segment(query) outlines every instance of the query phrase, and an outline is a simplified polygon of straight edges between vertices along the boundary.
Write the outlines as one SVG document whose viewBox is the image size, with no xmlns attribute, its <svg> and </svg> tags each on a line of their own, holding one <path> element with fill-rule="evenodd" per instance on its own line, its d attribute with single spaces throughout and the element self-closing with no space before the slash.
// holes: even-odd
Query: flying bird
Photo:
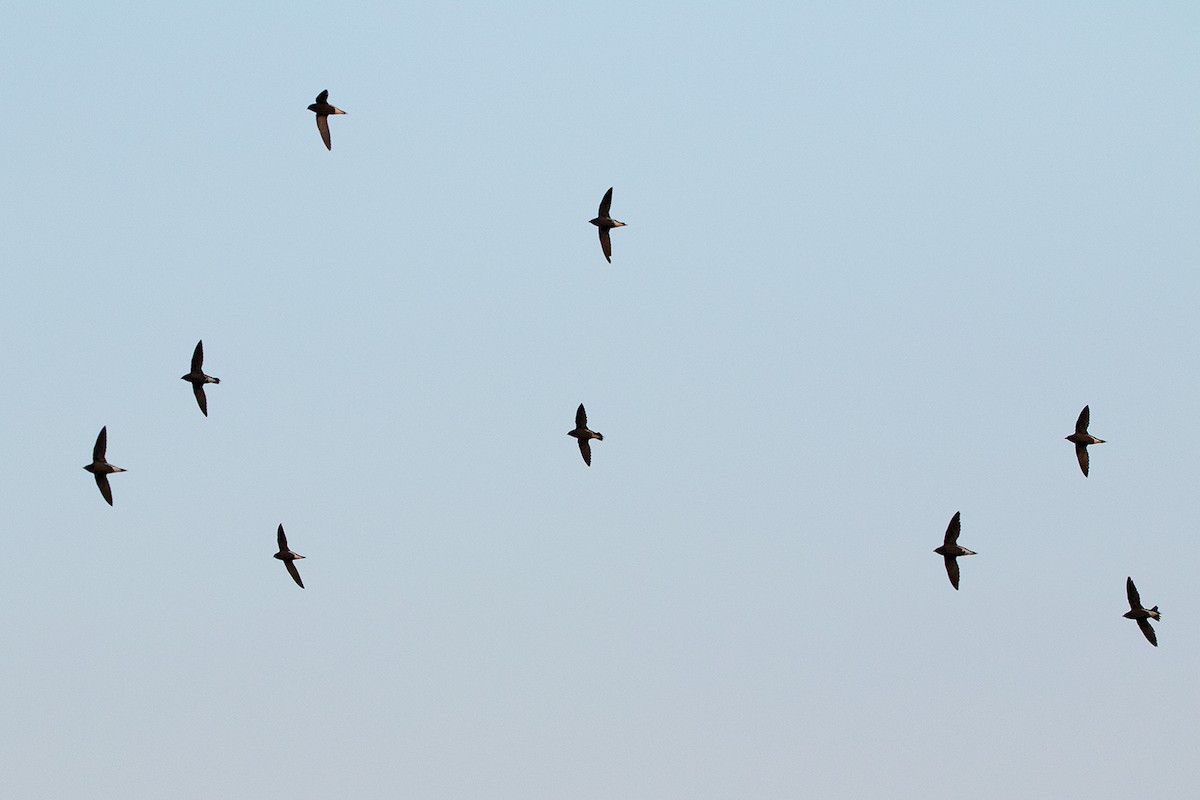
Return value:
<svg viewBox="0 0 1200 800">
<path fill-rule="evenodd" d="M 598 216 L 589 222 L 598 227 L 599 237 L 602 249 L 607 261 L 611 264 L 611 251 L 610 230 L 627 224 L 611 218 L 609 214 L 612 198 L 613 189 L 611 186 L 605 194 L 599 206 Z"/>
<path fill-rule="evenodd" d="M 331 139 L 328 121 L 328 115 L 346 114 L 346 112 L 333 106 L 327 102 L 328 96 L 328 90 L 323 90 L 316 98 L 316 102 L 308 106 L 308 110 L 313 111 L 316 115 L 316 123 L 323 141 L 328 150 L 331 150 Z"/>
<path fill-rule="evenodd" d="M 959 569 L 956 557 L 978 554 L 976 552 L 960 546 L 956 543 L 960 533 L 960 512 L 955 512 L 946 530 L 943 545 L 935 549 L 934 552 L 944 556 L 945 566 L 950 582 L 955 590 L 959 590 Z"/>
<path fill-rule="evenodd" d="M 113 499 L 107 475 L 114 473 L 125 472 L 125 469 L 113 466 L 106 461 L 107 430 L 105 425 L 99 433 L 94 446 L 92 463 L 84 466 L 83 468 L 93 474 L 98 487 L 105 501 L 112 507 Z"/>
<path fill-rule="evenodd" d="M 584 405 L 580 404 L 576 413 L 576 426 L 574 430 L 569 431 L 568 435 L 576 438 L 585 464 L 591 466 L 591 456 L 590 439 L 602 441 L 604 437 L 601 433 L 591 431 L 587 426 L 587 417 Z"/>
<path fill-rule="evenodd" d="M 280 524 L 278 528 L 277 538 L 279 550 L 273 557 L 284 562 L 287 570 L 295 582 L 301 588 L 305 588 L 294 562 L 298 559 L 302 559 L 306 557 L 290 550 L 287 541 L 282 524 Z"/>
<path fill-rule="evenodd" d="M 1074 433 L 1064 439 L 1075 443 L 1078 462 L 1084 475 L 1088 477 L 1089 465 L 1088 445 L 1105 443 L 1105 441 L 1090 435 L 1087 430 L 1089 426 L 1090 418 L 1089 406 L 1085 405 L 1077 420 Z"/>
<path fill-rule="evenodd" d="M 180 378 L 193 384 L 194 395 L 201 411 L 207 417 L 207 405 L 204 384 L 219 384 L 221 379 L 205 374 L 202 369 L 204 356 L 202 339 L 196 345 L 191 362 L 191 371 Z"/>
<path fill-rule="evenodd" d="M 1148 619 L 1160 620 L 1161 616 L 1157 606 L 1150 609 L 1142 607 L 1138 591 L 1131 578 L 1127 577 L 1127 596 L 1130 607 L 1130 611 L 1123 614 L 1124 618 L 1136 620 L 1139 627 L 1146 638 L 1152 645 L 1157 647 L 1156 632 L 1150 624 Z"/>
</svg>

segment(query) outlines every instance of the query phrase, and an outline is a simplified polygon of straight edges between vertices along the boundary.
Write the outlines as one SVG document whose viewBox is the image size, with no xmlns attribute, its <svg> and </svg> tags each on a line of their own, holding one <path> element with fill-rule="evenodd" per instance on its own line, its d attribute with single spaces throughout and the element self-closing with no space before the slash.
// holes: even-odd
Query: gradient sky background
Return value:
<svg viewBox="0 0 1200 800">
<path fill-rule="evenodd" d="M 1198 404 L 1200 10 L 1193 3 L 772 3 L 513 3 L 492 5 L 293 4 L 17 4 L 5 9 L 6 156 L 0 337 L 3 356 L 0 794 L 24 798 L 381 798 L 601 800 L 847 798 L 1178 797 L 1193 793 L 1200 732 L 1200 599 L 1196 464 L 1186 437 Z M 1124 618 L 1127 574 L 1163 613 L 1157 650 Z M 970 557 L 956 593 L 933 550 L 957 510 Z M 106 506 L 84 466 L 99 428 L 107 424 L 115 508 Z M 181 376 L 200 337 L 215 376 L 205 420 Z M 1084 403 L 1101 438 L 1085 480 L 1066 437 Z M 590 219 L 607 187 L 614 186 L 614 264 L 604 263 Z M 604 437 L 587 469 L 567 434 L 580 401 Z M 306 106 L 325 88 L 341 109 L 326 153 Z M 272 555 L 282 521 L 308 588 L 300 591 Z"/>
</svg>

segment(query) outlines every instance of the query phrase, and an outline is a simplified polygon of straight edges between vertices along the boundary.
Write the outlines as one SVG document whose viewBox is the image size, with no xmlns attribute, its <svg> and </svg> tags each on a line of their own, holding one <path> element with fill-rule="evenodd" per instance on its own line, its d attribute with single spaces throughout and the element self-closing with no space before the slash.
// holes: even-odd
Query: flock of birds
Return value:
<svg viewBox="0 0 1200 800">
<path fill-rule="evenodd" d="M 943 544 L 933 551 L 943 556 L 948 577 L 954 589 L 959 590 L 960 573 L 957 558 L 978 553 L 957 544 L 960 533 L 960 512 L 955 512 L 947 528 Z M 114 503 L 108 475 L 127 471 L 106 462 L 107 428 L 103 427 L 95 441 L 92 462 L 83 468 L 92 473 L 103 498 L 111 507 Z M 1136 621 L 1143 634 L 1152 645 L 1157 646 L 1156 632 L 1148 620 L 1159 620 L 1161 616 L 1157 606 L 1148 609 L 1142 606 L 1139 593 L 1131 578 L 1127 578 L 1126 589 L 1130 610 L 1122 616 Z M 198 407 L 207 418 L 208 414 L 205 385 L 220 383 L 220 379 L 203 373 L 204 350 L 202 340 L 197 343 L 192 356 L 190 371 L 180 378 L 191 383 Z M 1090 407 L 1085 405 L 1078 417 L 1074 432 L 1065 439 L 1075 444 L 1077 460 L 1084 476 L 1089 475 L 1089 446 L 1105 442 L 1087 432 L 1090 422 Z M 597 227 L 602 252 L 608 263 L 612 261 L 611 231 L 626 224 L 610 217 L 613 190 L 611 186 L 602 197 L 596 217 L 588 222 Z M 591 440 L 603 441 L 603 435 L 589 428 L 585 406 L 581 403 L 576 410 L 575 427 L 567 433 L 576 440 L 585 464 L 590 467 L 592 458 Z M 307 108 L 315 114 L 318 131 L 326 148 L 332 150 L 328 117 L 347 113 L 328 102 L 328 90 L 323 90 Z M 278 550 L 273 557 L 282 561 L 295 584 L 305 588 L 294 561 L 305 557 L 289 549 L 284 529 L 281 523 L 277 531 Z"/>
<path fill-rule="evenodd" d="M 960 533 L 960 512 L 955 512 L 946 530 L 943 544 L 933 551 L 944 557 L 946 570 L 953 589 L 958 590 L 960 574 L 957 558 L 978 553 L 957 544 Z M 1159 620 L 1161 616 L 1157 605 L 1148 609 L 1142 606 L 1139 593 L 1131 577 L 1127 577 L 1126 590 L 1130 610 L 1122 616 L 1136 621 L 1141 631 L 1149 642 L 1157 647 L 1156 633 L 1149 620 Z M 1090 407 L 1085 405 L 1077 419 L 1074 433 L 1064 438 L 1075 444 L 1077 460 L 1084 476 L 1089 475 L 1089 461 L 1088 446 L 1106 442 L 1089 433 Z"/>
</svg>

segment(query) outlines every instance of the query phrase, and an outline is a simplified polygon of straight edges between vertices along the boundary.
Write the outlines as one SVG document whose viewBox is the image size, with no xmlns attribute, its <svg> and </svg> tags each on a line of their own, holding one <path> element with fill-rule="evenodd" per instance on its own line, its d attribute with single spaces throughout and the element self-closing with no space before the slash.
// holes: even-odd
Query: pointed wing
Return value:
<svg viewBox="0 0 1200 800">
<path fill-rule="evenodd" d="M 194 383 L 193 388 L 194 394 L 201 411 L 207 417 L 208 415 L 207 410 L 206 395 L 202 383 Z"/>
<path fill-rule="evenodd" d="M 94 446 L 93 455 L 93 461 L 102 463 L 105 459 L 107 436 L 107 430 L 105 425 L 99 433 Z"/>
<path fill-rule="evenodd" d="M 329 91 L 324 89 L 316 98 L 315 102 L 318 104 L 323 104 L 327 102 Z"/>
<path fill-rule="evenodd" d="M 1157 647 L 1156 633 L 1150 623 L 1149 619 L 1145 618 L 1137 619 L 1137 624 L 1146 638 L 1152 645 Z"/>
<path fill-rule="evenodd" d="M 113 500 L 110 486 L 107 475 L 103 473 L 95 473 L 94 476 L 96 483 L 105 501 L 111 506 L 113 506 Z"/>
<path fill-rule="evenodd" d="M 294 560 L 288 559 L 290 560 L 285 560 L 285 565 L 290 575 L 300 588 L 304 588 L 304 585 L 299 574 L 296 566 Z"/>
<path fill-rule="evenodd" d="M 288 544 L 282 524 L 278 525 L 277 540 L 279 548 L 281 553 L 288 551 Z"/>
<path fill-rule="evenodd" d="M 960 512 L 956 512 L 949 524 L 944 537 L 944 544 L 948 546 L 955 545 L 960 533 Z"/>
<path fill-rule="evenodd" d="M 575 417 L 575 423 L 577 428 L 586 429 L 587 423 L 587 415 L 583 404 L 581 403 L 578 408 Z"/>
<path fill-rule="evenodd" d="M 1087 477 L 1089 470 L 1089 458 L 1087 446 L 1083 444 L 1076 444 L 1076 448 L 1077 458 L 1083 474 Z"/>
<path fill-rule="evenodd" d="M 191 368 L 192 373 L 198 373 L 202 372 L 202 368 L 204 356 L 203 351 L 203 345 L 202 340 L 199 340 L 192 355 Z"/>
<path fill-rule="evenodd" d="M 611 186 L 605 194 L 599 206 L 598 217 L 608 217 L 610 212 L 613 190 Z"/>
<path fill-rule="evenodd" d="M 955 556 L 946 555 L 944 558 L 946 570 L 950 581 L 954 589 L 958 591 L 959 585 L 959 567 Z"/>
<path fill-rule="evenodd" d="M 1131 578 L 1127 576 L 1127 596 L 1131 610 L 1137 610 L 1142 608 L 1139 593 Z"/>
<path fill-rule="evenodd" d="M 1078 418 L 1075 429 L 1075 433 L 1080 434 L 1086 433 L 1089 426 L 1090 418 L 1090 410 L 1089 406 L 1085 405 Z"/>
<path fill-rule="evenodd" d="M 611 244 L 609 228 L 599 227 L 599 238 L 603 253 L 610 264 L 611 262 Z"/>
<path fill-rule="evenodd" d="M 328 150 L 331 150 L 331 140 L 328 122 L 328 116 L 323 114 L 316 114 L 316 123 L 323 141 Z"/>
<path fill-rule="evenodd" d="M 586 465 L 590 466 L 591 462 L 591 450 L 589 440 L 581 436 L 578 440 L 579 447 L 584 461 Z"/>
</svg>

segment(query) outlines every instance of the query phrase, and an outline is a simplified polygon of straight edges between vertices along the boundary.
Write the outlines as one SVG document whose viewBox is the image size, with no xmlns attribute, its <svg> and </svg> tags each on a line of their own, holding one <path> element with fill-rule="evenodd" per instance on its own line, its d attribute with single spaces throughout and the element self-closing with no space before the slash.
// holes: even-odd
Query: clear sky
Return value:
<svg viewBox="0 0 1200 800">
<path fill-rule="evenodd" d="M 0 354 L 3 368 L 0 555 L 0 795 L 17 798 L 427 798 L 439 800 L 784 800 L 792 798 L 1179 798 L 1195 791 L 1200 652 L 1196 465 L 1186 438 L 1199 402 L 1200 13 L 1194 3 L 801 3 L 205 4 L 11 4 L 0 59 L 6 102 Z M 1126 575 L 1163 611 L 1156 650 L 1123 615 Z M 962 511 L 962 590 L 952 590 L 935 549 L 953 512 Z M 206 420 L 180 377 L 202 337 L 212 375 Z M 1100 444 L 1084 479 L 1066 437 L 1086 403 Z M 81 468 L 107 424 L 114 508 Z M 601 433 L 590 470 L 567 434 L 580 401 Z M 349 114 L 331 119 L 333 151 L 325 151 L 307 106 L 322 89 Z M 590 217 L 613 185 L 613 264 L 605 264 Z M 271 556 L 280 522 L 301 554 L 302 591 Z"/>
</svg>

